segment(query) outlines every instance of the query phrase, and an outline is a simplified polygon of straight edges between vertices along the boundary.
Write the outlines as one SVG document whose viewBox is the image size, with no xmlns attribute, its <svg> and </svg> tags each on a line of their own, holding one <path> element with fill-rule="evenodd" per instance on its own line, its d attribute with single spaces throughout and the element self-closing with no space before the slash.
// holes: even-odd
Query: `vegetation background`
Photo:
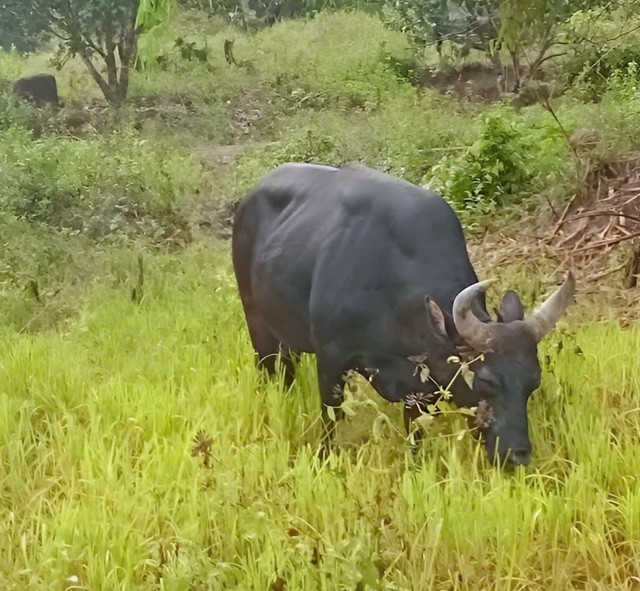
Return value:
<svg viewBox="0 0 640 591">
<path fill-rule="evenodd" d="M 0 589 L 240 589 L 635 590 L 640 588 L 640 404 L 640 338 L 637 277 L 640 172 L 640 9 L 635 1 L 417 1 L 197 0 L 156 4 L 99 0 L 68 4 L 80 24 L 67 35 L 48 21 L 25 21 L 23 2 L 0 2 L 0 273 Z M 492 469 L 455 410 L 428 422 L 423 452 L 410 455 L 399 411 L 354 379 L 346 404 L 348 420 L 339 427 L 340 452 L 322 462 L 315 457 L 319 442 L 319 404 L 313 359 L 303 359 L 299 379 L 290 391 L 256 372 L 231 270 L 228 238 L 234 205 L 262 174 L 289 160 L 341 165 L 356 160 L 441 192 L 463 219 L 474 263 L 482 276 L 500 278 L 493 299 L 505 288 L 517 288 L 529 308 L 572 266 L 580 279 L 577 305 L 542 346 L 543 384 L 530 403 L 534 462 L 511 475 Z M 17 78 L 46 71 L 56 73 L 63 107 L 38 109 L 15 98 L 10 89 Z M 116 78 L 109 77 L 108 40 L 121 33 L 136 34 L 136 53 L 125 89 L 118 48 L 114 48 Z M 38 0 L 55 17 L 61 3 Z M 115 4 L 124 11 L 110 31 Z M 110 88 L 100 85 L 87 60 Z"/>
</svg>

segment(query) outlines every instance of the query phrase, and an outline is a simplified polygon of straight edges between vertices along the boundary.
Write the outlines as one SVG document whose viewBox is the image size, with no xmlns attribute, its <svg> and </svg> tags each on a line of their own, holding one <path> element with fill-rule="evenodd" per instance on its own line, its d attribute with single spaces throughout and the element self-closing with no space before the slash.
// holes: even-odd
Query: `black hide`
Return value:
<svg viewBox="0 0 640 591">
<path fill-rule="evenodd" d="M 477 425 L 484 432 L 489 454 L 501 461 L 526 465 L 530 454 L 526 408 L 529 395 L 538 386 L 540 375 L 535 340 L 522 318 L 520 300 L 508 294 L 501 310 L 505 323 L 490 350 L 472 366 L 479 378 L 471 389 L 457 373 L 460 365 L 446 361 L 465 346 L 451 318 L 453 301 L 462 289 L 478 281 L 469 259 L 461 225 L 453 210 L 440 196 L 396 178 L 357 165 L 342 169 L 304 164 L 285 164 L 265 177 L 236 210 L 233 232 L 233 262 L 251 339 L 261 365 L 273 373 L 277 354 L 282 352 L 289 378 L 293 377 L 292 355 L 303 352 L 316 353 L 320 392 L 323 405 L 336 407 L 341 403 L 345 371 L 354 369 L 369 377 L 373 386 L 386 400 L 408 404 L 435 399 L 439 386 L 451 385 L 454 402 L 464 406 L 481 406 L 483 414 Z M 483 301 L 476 301 L 473 312 L 481 322 L 491 322 Z M 415 361 L 420 358 L 430 369 L 430 378 L 423 383 Z M 470 359 L 481 355 L 466 348 Z"/>
</svg>

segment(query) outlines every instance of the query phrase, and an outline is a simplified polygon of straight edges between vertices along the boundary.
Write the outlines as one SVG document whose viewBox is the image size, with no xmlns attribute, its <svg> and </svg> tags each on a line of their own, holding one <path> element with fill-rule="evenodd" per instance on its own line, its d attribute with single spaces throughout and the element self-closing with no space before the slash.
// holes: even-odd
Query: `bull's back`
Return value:
<svg viewBox="0 0 640 591">
<path fill-rule="evenodd" d="M 256 313 L 283 342 L 298 350 L 310 350 L 309 304 L 312 275 L 318 253 L 322 248 L 323 227 L 327 227 L 332 209 L 330 203 L 334 194 L 331 190 L 325 191 L 337 169 L 325 166 L 288 164 L 280 167 L 264 178 L 239 205 L 234 220 L 232 244 L 233 263 L 245 312 Z"/>
<path fill-rule="evenodd" d="M 313 242 L 315 232 L 318 228 L 317 220 L 325 218 L 331 195 L 331 190 L 323 195 L 324 189 L 329 183 L 328 175 L 339 171 L 329 166 L 291 163 L 281 166 L 263 179 L 239 205 L 234 216 L 232 239 L 233 262 L 236 273 L 246 274 L 250 269 L 252 263 L 263 261 L 277 250 L 283 257 L 296 250 L 296 244 Z"/>
<path fill-rule="evenodd" d="M 317 255 L 323 258 L 321 284 L 332 283 L 332 290 L 328 296 L 345 300 L 353 299 L 358 292 L 367 294 L 367 300 L 356 304 L 371 307 L 371 293 L 379 295 L 386 308 L 375 312 L 383 313 L 400 299 L 428 295 L 450 312 L 453 300 L 460 291 L 478 280 L 470 262 L 460 221 L 446 201 L 438 195 L 407 182 L 374 170 L 357 166 L 344 169 L 336 191 L 338 212 L 335 217 L 335 232 L 323 252 Z"/>
<path fill-rule="evenodd" d="M 311 335 L 311 323 L 326 325 L 326 331 L 343 333 L 355 315 L 385 316 L 400 299 L 428 295 L 449 309 L 456 294 L 477 279 L 469 260 L 461 227 L 456 215 L 441 197 L 401 180 L 359 166 L 340 169 L 307 165 L 284 165 L 265 177 L 237 209 L 232 240 L 234 264 L 243 303 L 260 308 L 260 314 L 278 331 L 277 325 L 291 327 L 291 317 Z"/>
</svg>

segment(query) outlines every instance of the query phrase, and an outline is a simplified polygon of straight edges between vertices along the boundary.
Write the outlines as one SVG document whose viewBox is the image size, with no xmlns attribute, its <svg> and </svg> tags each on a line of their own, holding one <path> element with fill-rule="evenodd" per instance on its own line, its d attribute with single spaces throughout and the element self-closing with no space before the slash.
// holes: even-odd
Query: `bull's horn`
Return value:
<svg viewBox="0 0 640 591">
<path fill-rule="evenodd" d="M 537 343 L 552 330 L 557 322 L 562 316 L 572 301 L 575 290 L 575 279 L 572 273 L 569 272 L 563 284 L 536 309 L 526 321 L 533 330 Z"/>
<path fill-rule="evenodd" d="M 486 287 L 495 281 L 493 280 L 486 280 L 469 286 L 459 293 L 454 300 L 452 309 L 454 322 L 456 329 L 466 342 L 478 351 L 486 351 L 491 335 L 491 323 L 483 323 L 473 314 L 472 303 L 477 296 L 486 291 Z"/>
</svg>

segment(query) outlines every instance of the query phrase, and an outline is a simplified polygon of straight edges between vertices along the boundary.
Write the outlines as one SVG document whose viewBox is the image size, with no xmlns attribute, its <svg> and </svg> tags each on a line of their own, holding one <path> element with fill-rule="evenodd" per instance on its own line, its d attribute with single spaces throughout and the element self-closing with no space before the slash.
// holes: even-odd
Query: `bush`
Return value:
<svg viewBox="0 0 640 591">
<path fill-rule="evenodd" d="M 29 104 L 23 101 L 17 101 L 15 96 L 9 92 L 0 90 L 0 131 L 5 130 L 13 126 L 17 126 L 30 127 L 34 119 L 34 111 Z"/>
<path fill-rule="evenodd" d="M 639 112 L 640 100 L 640 47 L 638 61 L 630 61 L 624 69 L 617 69 L 613 71 L 607 82 L 607 93 L 609 97 L 625 105 L 628 110 L 637 113 Z"/>
<path fill-rule="evenodd" d="M 629 73 L 629 67 L 640 62 L 640 33 L 634 25 L 638 15 L 638 7 L 630 5 L 603 14 L 602 9 L 590 11 L 577 11 L 568 22 L 568 35 L 572 43 L 568 45 L 570 53 L 564 65 L 564 70 L 569 82 L 573 86 L 572 93 L 583 100 L 599 100 L 609 86 L 609 79 L 617 72 Z M 638 79 L 637 71 L 634 78 Z"/>
<path fill-rule="evenodd" d="M 506 111 L 497 111 L 484 118 L 484 126 L 477 140 L 460 156 L 445 156 L 433 170 L 430 184 L 446 196 L 458 209 L 489 210 L 497 206 L 518 203 L 557 176 L 565 162 L 562 155 L 566 153 L 566 144 L 560 130 L 550 124 L 536 127 L 522 117 Z"/>
<path fill-rule="evenodd" d="M 144 230 L 151 219 L 168 224 L 182 224 L 179 209 L 182 197 L 196 191 L 201 181 L 200 167 L 191 157 L 173 153 L 165 147 L 160 151 L 132 132 L 126 131 L 80 140 L 57 137 L 43 137 L 35 140 L 27 129 L 16 127 L 0 131 L 1 159 L 3 182 L 0 188 L 0 213 L 13 215 L 27 220 L 47 222 L 55 226 L 89 234 L 98 238 L 114 232 L 136 233 Z"/>
</svg>

